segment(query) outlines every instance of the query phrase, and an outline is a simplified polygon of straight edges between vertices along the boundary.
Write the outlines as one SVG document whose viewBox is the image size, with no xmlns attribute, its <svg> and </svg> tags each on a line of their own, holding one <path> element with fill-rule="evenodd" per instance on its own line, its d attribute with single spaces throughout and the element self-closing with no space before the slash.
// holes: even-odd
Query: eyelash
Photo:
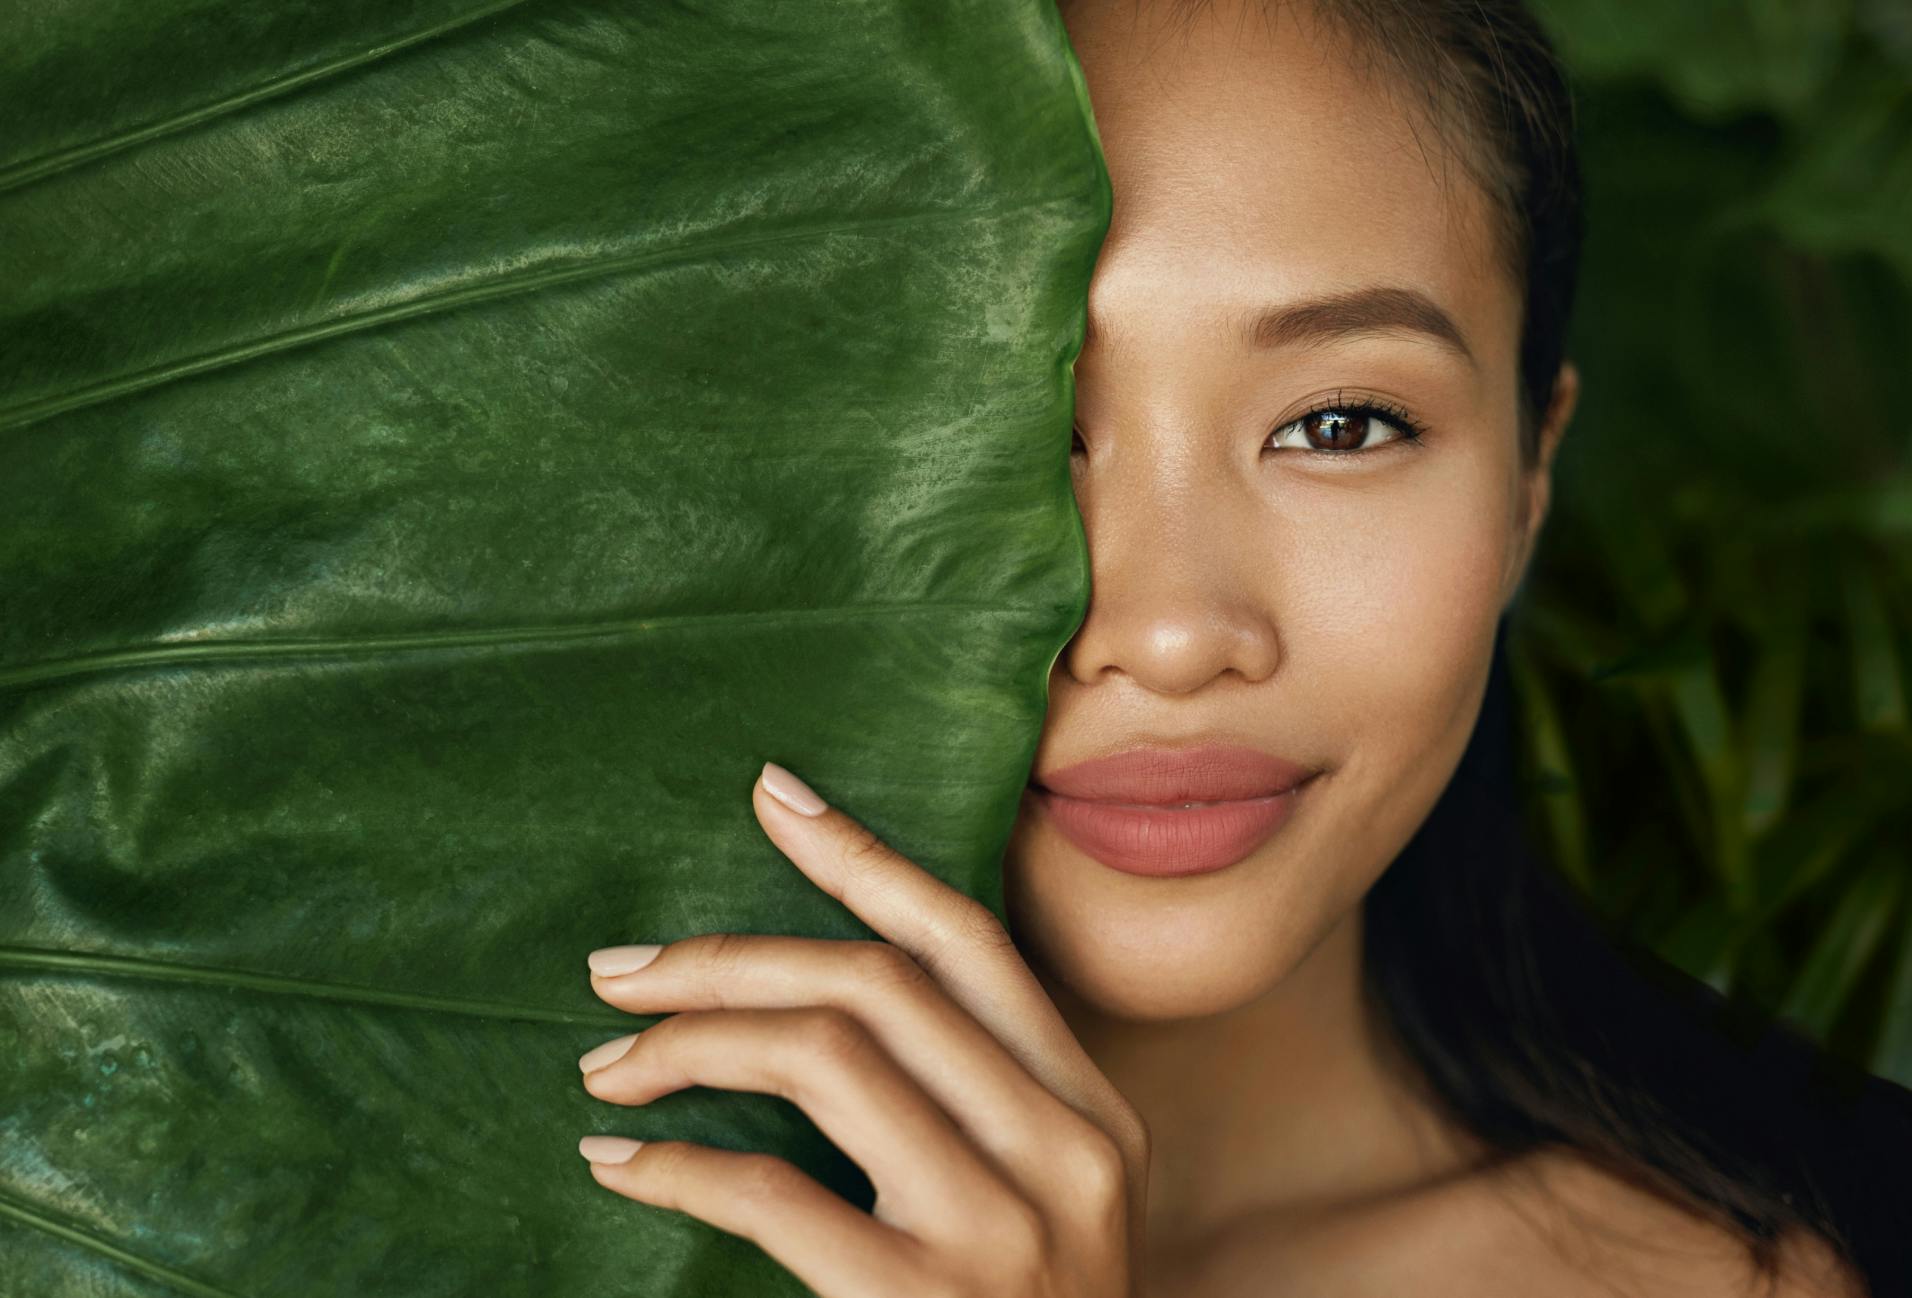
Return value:
<svg viewBox="0 0 1912 1298">
<path fill-rule="evenodd" d="M 1332 400 L 1317 405 L 1271 430 L 1269 440 L 1315 416 L 1330 413 L 1368 417 L 1387 424 L 1398 431 L 1399 436 L 1353 450 L 1333 450 L 1310 447 L 1289 447 L 1263 448 L 1292 453 L 1295 449 L 1316 458 L 1347 458 L 1374 452 L 1398 443 L 1419 444 L 1426 430 L 1425 426 L 1403 407 L 1383 399 L 1369 397 L 1350 400 L 1337 393 Z"/>
</svg>

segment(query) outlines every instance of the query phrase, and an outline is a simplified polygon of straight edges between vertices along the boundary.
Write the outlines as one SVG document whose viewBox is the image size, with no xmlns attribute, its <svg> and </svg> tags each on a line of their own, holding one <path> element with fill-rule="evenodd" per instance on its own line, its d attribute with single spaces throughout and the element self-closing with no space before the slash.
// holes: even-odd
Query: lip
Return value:
<svg viewBox="0 0 1912 1298">
<path fill-rule="evenodd" d="M 1144 747 L 1068 767 L 1030 781 L 1032 793 L 1062 835 L 1086 855 L 1125 873 L 1162 877 L 1204 873 L 1230 866 L 1251 854 L 1286 822 L 1303 790 L 1319 770 L 1242 745 L 1211 744 L 1190 748 Z"/>
</svg>

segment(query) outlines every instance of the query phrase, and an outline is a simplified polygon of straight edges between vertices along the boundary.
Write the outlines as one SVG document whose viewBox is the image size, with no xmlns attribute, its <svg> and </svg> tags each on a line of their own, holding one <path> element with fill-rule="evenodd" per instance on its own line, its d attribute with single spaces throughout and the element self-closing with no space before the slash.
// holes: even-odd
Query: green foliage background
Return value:
<svg viewBox="0 0 1912 1298">
<path fill-rule="evenodd" d="M 1912 747 L 1905 672 L 1912 625 L 1912 7 L 1901 0 L 1685 0 L 1671 5 L 1535 0 L 1576 80 L 1588 192 L 1589 237 L 1573 342 L 1585 381 L 1582 407 L 1559 456 L 1555 511 L 1510 628 L 1510 652 L 1525 719 L 1537 838 L 1605 913 L 1668 959 L 1726 993 L 1788 1018 L 1840 1056 L 1912 1085 Z"/>
</svg>

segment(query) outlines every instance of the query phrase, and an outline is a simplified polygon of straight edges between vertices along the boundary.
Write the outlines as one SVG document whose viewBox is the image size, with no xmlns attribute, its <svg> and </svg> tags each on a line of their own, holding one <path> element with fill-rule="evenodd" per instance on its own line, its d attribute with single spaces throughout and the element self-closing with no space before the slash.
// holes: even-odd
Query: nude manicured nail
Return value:
<svg viewBox="0 0 1912 1298">
<path fill-rule="evenodd" d="M 581 1071 L 587 1073 L 612 1063 L 624 1056 L 637 1039 L 637 1034 L 633 1033 L 604 1043 L 583 1055 L 579 1061 Z"/>
<path fill-rule="evenodd" d="M 828 809 L 828 805 L 813 789 L 787 769 L 773 762 L 766 762 L 760 777 L 765 789 L 781 802 L 805 816 L 816 816 Z"/>
<path fill-rule="evenodd" d="M 599 1164 L 621 1164 L 628 1161 L 644 1142 L 627 1138 L 610 1136 L 588 1136 L 580 1139 L 578 1147 L 580 1154 L 592 1162 Z"/>
<path fill-rule="evenodd" d="M 603 948 L 590 953 L 587 959 L 591 972 L 601 976 L 614 976 L 636 971 L 651 963 L 662 950 L 662 946 L 655 944 L 636 944 Z"/>
</svg>

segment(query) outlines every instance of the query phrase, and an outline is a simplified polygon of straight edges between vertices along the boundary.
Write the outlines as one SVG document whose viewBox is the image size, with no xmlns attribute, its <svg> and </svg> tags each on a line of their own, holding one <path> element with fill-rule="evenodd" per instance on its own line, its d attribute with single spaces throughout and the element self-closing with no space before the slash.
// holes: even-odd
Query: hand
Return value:
<svg viewBox="0 0 1912 1298">
<path fill-rule="evenodd" d="M 633 1013 L 672 1015 L 641 1033 L 607 1042 L 579 1060 L 588 1092 L 613 1104 L 636 1105 L 694 1085 L 776 1094 L 794 1102 L 869 1177 L 877 1195 L 867 1215 L 782 1158 L 681 1142 L 588 1136 L 579 1144 L 599 1184 L 633 1199 L 684 1212 L 753 1241 L 823 1298 L 1127 1298 L 1139 1274 L 1149 1136 L 1138 1114 L 1093 1065 L 991 911 L 905 858 L 777 765 L 767 763 L 752 793 L 757 817 L 772 840 L 806 875 L 888 940 L 842 941 L 726 934 L 697 935 L 662 947 L 615 947 L 592 953 L 592 988 L 605 1002 Z"/>
</svg>

